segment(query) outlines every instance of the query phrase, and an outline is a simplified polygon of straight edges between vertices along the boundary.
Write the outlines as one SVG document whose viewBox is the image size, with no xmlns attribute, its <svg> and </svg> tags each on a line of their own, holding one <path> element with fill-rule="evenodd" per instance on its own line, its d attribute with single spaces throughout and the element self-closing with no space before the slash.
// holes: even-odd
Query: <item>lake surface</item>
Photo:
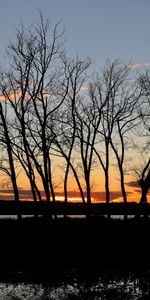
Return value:
<svg viewBox="0 0 150 300">
<path fill-rule="evenodd" d="M 17 215 L 0 215 L 0 219 L 5 219 L 3 220 L 8 219 L 16 220 L 18 219 Z M 67 217 L 73 219 L 85 219 L 86 217 L 86 215 L 69 215 L 65 217 Z M 124 215 L 111 215 L 111 219 L 118 219 L 122 220 L 124 219 Z M 34 217 L 34 215 L 22 215 L 22 218 L 29 218 Z M 128 219 L 131 219 L 135 217 L 135 215 L 128 215 Z M 64 218 L 64 215 L 57 215 L 57 218 Z M 102 216 L 107 218 L 107 215 L 104 215 Z M 42 217 L 42 215 L 39 215 L 39 217 Z"/>
<path fill-rule="evenodd" d="M 0 283 L 0 299 L 4 299 L 11 300 L 15 299 L 38 300 L 42 299 L 43 300 L 53 299 L 57 300 L 73 300 L 77 299 L 88 300 L 113 300 L 117 299 L 128 300 L 134 299 L 135 300 L 143 300 L 150 299 L 150 270 L 130 271 L 113 270 L 105 271 L 93 269 L 60 269 L 53 279 L 52 273 L 43 277 L 40 273 L 38 281 L 34 283 L 32 279 L 29 283 L 26 277 L 24 281 L 5 281 Z M 36 280 L 38 277 L 36 273 Z"/>
</svg>

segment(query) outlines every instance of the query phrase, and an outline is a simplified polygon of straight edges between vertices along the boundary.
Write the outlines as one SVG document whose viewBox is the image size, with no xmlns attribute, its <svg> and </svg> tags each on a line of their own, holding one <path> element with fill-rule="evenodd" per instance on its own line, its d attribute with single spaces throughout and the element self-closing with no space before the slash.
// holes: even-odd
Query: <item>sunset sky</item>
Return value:
<svg viewBox="0 0 150 300">
<path fill-rule="evenodd" d="M 78 52 L 81 57 L 85 57 L 90 56 L 93 61 L 92 69 L 97 71 L 102 70 L 107 58 L 113 59 L 119 58 L 126 63 L 132 63 L 135 69 L 150 68 L 150 0 L 42 0 L 0 0 L 0 64 L 7 63 L 6 59 L 5 50 L 9 42 L 15 35 L 15 30 L 21 22 L 27 25 L 38 20 L 38 9 L 55 24 L 60 21 L 62 26 L 65 30 L 64 39 L 65 43 L 65 47 L 70 56 L 74 56 Z M 120 199 L 119 182 L 116 177 L 114 182 L 111 182 L 112 190 L 112 199 Z M 131 188 L 128 187 L 129 191 L 128 197 L 131 201 L 139 198 L 137 187 L 134 187 L 135 191 L 134 198 L 131 192 Z M 99 194 L 93 194 L 95 199 L 104 199 L 103 191 L 98 190 Z M 11 195 L 11 191 L 0 194 L 0 200 Z M 28 197 L 29 191 L 22 192 L 24 199 Z M 77 196 L 72 190 L 69 197 Z M 97 190 L 97 180 L 95 190 Z M 131 177 L 129 180 L 132 181 Z M 24 188 L 23 184 L 21 187 Z"/>
</svg>

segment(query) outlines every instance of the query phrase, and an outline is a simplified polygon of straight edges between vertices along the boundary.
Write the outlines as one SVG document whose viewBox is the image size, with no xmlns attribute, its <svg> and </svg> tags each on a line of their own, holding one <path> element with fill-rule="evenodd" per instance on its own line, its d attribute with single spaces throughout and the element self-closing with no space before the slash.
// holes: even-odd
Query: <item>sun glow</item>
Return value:
<svg viewBox="0 0 150 300">
<path fill-rule="evenodd" d="M 80 197 L 70 196 L 72 197 L 69 197 L 67 198 L 68 202 L 82 202 L 82 198 Z M 64 201 L 65 200 L 64 196 L 56 196 L 55 200 L 56 198 L 56 201 Z M 91 201 L 94 202 L 94 197 L 91 197 Z M 86 202 L 87 200 L 86 196 L 85 198 L 84 198 Z"/>
</svg>

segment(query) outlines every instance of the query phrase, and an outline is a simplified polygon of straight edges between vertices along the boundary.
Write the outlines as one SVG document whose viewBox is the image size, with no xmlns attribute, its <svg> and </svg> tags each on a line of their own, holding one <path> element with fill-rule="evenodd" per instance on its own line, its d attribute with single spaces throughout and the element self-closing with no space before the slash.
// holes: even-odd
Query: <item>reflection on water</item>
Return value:
<svg viewBox="0 0 150 300">
<path fill-rule="evenodd" d="M 88 270 L 88 272 L 84 272 L 75 269 L 73 270 L 66 270 L 62 272 L 62 278 L 59 277 L 59 279 L 54 281 L 49 280 L 49 277 L 41 283 L 28 283 L 22 282 L 12 283 L 0 282 L 0 299 L 4 299 L 11 300 L 15 299 L 20 300 L 18 299 L 46 300 L 50 299 L 61 300 L 73 300 L 78 299 L 99 300 L 97 299 L 110 300 L 118 299 L 127 300 L 132 300 L 130 299 L 139 300 L 150 299 L 150 271 L 130 272 L 123 273 L 117 271 L 101 272 L 94 274 L 95 270 Z"/>
</svg>

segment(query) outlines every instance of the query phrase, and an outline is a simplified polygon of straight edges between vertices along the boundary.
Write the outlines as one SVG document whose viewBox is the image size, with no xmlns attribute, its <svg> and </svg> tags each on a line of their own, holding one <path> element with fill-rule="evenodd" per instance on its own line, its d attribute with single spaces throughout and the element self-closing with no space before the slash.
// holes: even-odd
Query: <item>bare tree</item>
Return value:
<svg viewBox="0 0 150 300">
<path fill-rule="evenodd" d="M 66 89 L 62 88 L 64 81 L 62 74 L 60 71 L 60 67 L 56 67 L 59 60 L 60 41 L 62 32 L 59 32 L 58 24 L 54 27 L 49 42 L 49 22 L 43 18 L 41 13 L 39 24 L 26 30 L 23 25 L 17 32 L 15 42 L 10 44 L 8 54 L 10 61 L 10 67 L 8 72 L 5 72 L 2 77 L 1 86 L 2 93 L 6 100 L 8 100 L 14 115 L 12 125 L 16 131 L 16 156 L 21 158 L 24 163 L 22 163 L 22 167 L 24 168 L 29 180 L 34 201 L 37 202 L 37 187 L 35 183 L 36 176 L 35 169 L 41 177 L 47 201 L 50 201 L 50 190 L 54 200 L 54 193 L 51 175 L 51 161 L 49 151 L 51 143 L 48 131 L 48 124 L 50 121 L 52 113 L 60 107 L 64 100 L 67 94 L 68 85 L 66 83 Z M 21 147 L 17 147 L 17 143 L 19 142 Z"/>
<path fill-rule="evenodd" d="M 135 95 L 135 91 L 131 85 L 129 76 L 130 70 L 127 65 L 123 66 L 118 59 L 113 61 L 114 62 L 107 61 L 106 65 L 102 74 L 102 75 L 97 78 L 95 85 L 95 91 L 97 88 L 97 95 L 95 92 L 95 97 L 97 101 L 102 108 L 100 112 L 101 114 L 101 118 L 98 129 L 97 144 L 94 148 L 94 150 L 98 158 L 105 175 L 106 202 L 109 203 L 110 201 L 109 178 L 110 156 L 110 151 L 112 147 L 116 158 L 120 176 L 121 189 L 124 201 L 127 202 L 125 187 L 124 176 L 124 168 L 125 150 L 127 142 L 128 135 L 137 123 L 139 114 L 136 114 L 137 110 L 139 96 Z"/>
<path fill-rule="evenodd" d="M 88 88 L 88 92 L 87 94 L 78 105 L 76 108 L 77 139 L 78 153 L 80 154 L 81 166 L 82 172 L 84 177 L 86 190 L 87 203 L 90 210 L 91 198 L 91 191 L 92 187 L 91 178 L 91 173 L 95 165 L 96 160 L 95 153 L 96 152 L 95 147 L 97 141 L 97 137 L 100 124 L 102 111 L 105 105 L 105 101 L 101 103 L 98 103 L 97 98 L 97 88 L 94 83 L 90 83 Z"/>
<path fill-rule="evenodd" d="M 132 145 L 132 141 L 134 134 L 134 129 L 140 124 L 140 120 L 138 111 L 140 104 L 140 93 L 137 93 L 130 83 L 130 80 L 128 76 L 129 72 L 126 65 L 120 72 L 124 71 L 124 82 L 122 82 L 120 94 L 117 95 L 117 99 L 114 99 L 113 106 L 114 122 L 114 126 L 110 141 L 111 146 L 115 154 L 120 175 L 120 182 L 123 199 L 124 203 L 128 202 L 127 201 L 127 197 L 125 187 L 125 175 L 124 164 L 126 157 L 126 153 Z M 128 86 L 127 84 L 128 81 Z"/>
<path fill-rule="evenodd" d="M 12 148 L 11 138 L 10 134 L 10 130 L 6 117 L 6 112 L 5 107 L 6 109 L 6 103 L 3 103 L 4 105 L 0 102 L 0 124 L 1 130 L 0 143 L 5 147 L 7 154 L 8 158 L 8 162 L 9 168 L 5 166 L 1 166 L 1 169 L 9 176 L 11 180 L 14 193 L 14 198 L 16 202 L 17 204 L 19 200 L 19 195 L 17 181 L 17 177 L 15 168 L 14 159 Z M 5 159 L 6 161 L 6 158 Z"/>
<path fill-rule="evenodd" d="M 140 200 L 140 203 L 147 203 L 147 194 L 150 187 L 150 159 L 149 159 L 142 170 L 143 171 L 139 174 L 138 178 L 139 177 L 138 179 L 138 183 L 140 187 L 142 192 Z"/>
<path fill-rule="evenodd" d="M 144 74 L 140 74 L 137 80 L 138 86 L 139 89 L 140 87 L 141 97 L 141 105 L 140 110 L 139 110 L 142 122 L 146 131 L 146 133 L 148 138 L 148 142 L 149 144 L 150 130 L 150 72 L 148 71 L 147 70 Z"/>
<path fill-rule="evenodd" d="M 0 102 L 0 127 L 1 131 L 0 138 L 0 143 L 5 153 L 6 151 L 7 156 L 1 158 L 0 170 L 2 170 L 7 176 L 7 178 L 9 178 L 13 189 L 14 197 L 14 201 L 16 202 L 16 206 L 19 202 L 19 193 L 17 181 L 17 176 L 15 162 L 15 157 L 13 151 L 13 146 L 11 140 L 11 128 L 9 125 L 9 123 L 7 117 L 7 103 L 5 102 Z M 18 213 L 18 218 L 20 221 L 21 217 L 21 215 L 19 211 Z"/>
<path fill-rule="evenodd" d="M 73 154 L 74 152 L 77 133 L 76 109 L 79 104 L 81 97 L 82 89 L 86 79 L 86 72 L 89 67 L 91 63 L 91 59 L 87 59 L 81 60 L 77 55 L 76 59 L 72 60 L 67 59 L 63 52 L 61 57 L 62 59 L 64 68 L 63 68 L 65 76 L 69 83 L 69 87 L 67 96 L 61 109 L 60 113 L 57 117 L 58 122 L 55 127 L 58 128 L 58 131 L 55 131 L 55 145 L 57 146 L 57 150 L 55 147 L 55 152 L 59 152 L 65 160 L 66 162 L 65 170 L 64 175 L 64 193 L 65 203 L 67 202 L 68 188 L 68 180 L 70 169 L 74 176 L 78 186 L 81 196 L 83 203 L 84 201 L 84 195 L 82 187 L 75 167 L 73 161 Z"/>
<path fill-rule="evenodd" d="M 107 61 L 106 65 L 103 71 L 102 75 L 97 76 L 95 83 L 95 91 L 93 94 L 100 108 L 102 107 L 101 111 L 100 109 L 101 118 L 98 130 L 97 141 L 97 145 L 93 148 L 97 156 L 101 166 L 104 172 L 105 178 L 106 204 L 110 202 L 109 174 L 110 162 L 110 145 L 112 137 L 113 130 L 117 120 L 117 112 L 115 109 L 117 105 L 118 95 L 119 91 L 121 88 L 123 82 L 126 75 L 125 69 L 122 69 L 118 60 L 114 60 L 113 62 Z"/>
<path fill-rule="evenodd" d="M 147 194 L 150 188 L 150 160 L 149 156 L 150 144 L 150 75 L 149 71 L 147 71 L 142 74 L 140 74 L 137 80 L 137 85 L 140 90 L 141 94 L 141 104 L 139 110 L 139 112 L 141 120 L 141 124 L 140 131 L 138 131 L 139 136 L 143 139 L 142 147 L 140 147 L 142 153 L 145 153 L 145 157 L 148 157 L 140 172 L 136 173 L 138 174 L 138 182 L 142 192 L 141 196 L 140 203 L 144 203 L 147 202 Z"/>
</svg>

